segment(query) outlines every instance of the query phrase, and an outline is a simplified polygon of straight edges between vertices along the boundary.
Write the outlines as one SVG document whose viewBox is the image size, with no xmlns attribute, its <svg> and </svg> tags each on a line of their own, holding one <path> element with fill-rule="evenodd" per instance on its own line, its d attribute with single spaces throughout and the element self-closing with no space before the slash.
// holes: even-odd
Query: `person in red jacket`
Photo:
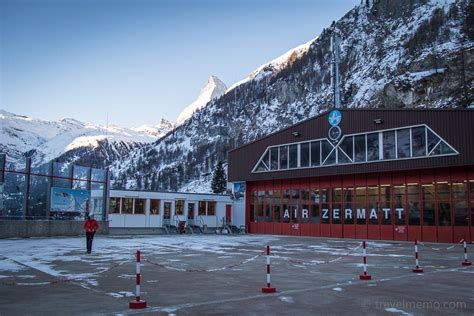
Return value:
<svg viewBox="0 0 474 316">
<path fill-rule="evenodd" d="M 97 231 L 99 227 L 97 221 L 95 220 L 93 214 L 89 215 L 87 220 L 84 223 L 83 228 L 86 234 L 86 239 L 87 253 L 91 253 L 92 248 L 92 244 L 95 232 Z"/>
</svg>

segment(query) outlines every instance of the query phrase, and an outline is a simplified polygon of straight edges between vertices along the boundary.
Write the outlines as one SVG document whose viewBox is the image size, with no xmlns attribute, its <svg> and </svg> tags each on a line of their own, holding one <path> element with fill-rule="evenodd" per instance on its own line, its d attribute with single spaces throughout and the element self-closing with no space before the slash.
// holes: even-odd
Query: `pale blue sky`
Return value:
<svg viewBox="0 0 474 316">
<path fill-rule="evenodd" d="M 215 75 L 225 82 L 228 87 L 245 77 L 258 66 L 315 37 L 334 20 L 338 20 L 361 0 L 0 0 L 0 108 L 18 114 L 49 120 L 71 117 L 82 121 L 105 125 L 108 112 L 109 123 L 127 127 L 158 123 L 162 117 L 174 121 L 182 110 L 194 100 L 210 75 Z"/>
</svg>

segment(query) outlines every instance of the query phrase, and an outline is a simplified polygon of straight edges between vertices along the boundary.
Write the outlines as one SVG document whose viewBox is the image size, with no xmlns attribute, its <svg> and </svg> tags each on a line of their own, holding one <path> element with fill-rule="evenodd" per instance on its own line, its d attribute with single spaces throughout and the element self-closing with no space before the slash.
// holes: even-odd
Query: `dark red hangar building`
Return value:
<svg viewBox="0 0 474 316">
<path fill-rule="evenodd" d="M 251 233 L 391 240 L 417 240 L 439 242 L 457 242 L 463 239 L 474 241 L 474 109 L 413 109 L 393 110 L 335 109 L 282 130 L 229 152 L 229 163 L 228 176 L 230 182 L 245 183 L 246 224 Z"/>
</svg>

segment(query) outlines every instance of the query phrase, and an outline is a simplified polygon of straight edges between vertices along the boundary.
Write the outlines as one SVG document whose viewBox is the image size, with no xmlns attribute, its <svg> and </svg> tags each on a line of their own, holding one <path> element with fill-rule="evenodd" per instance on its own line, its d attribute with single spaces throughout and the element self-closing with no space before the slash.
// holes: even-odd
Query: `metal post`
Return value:
<svg viewBox="0 0 474 316">
<path fill-rule="evenodd" d="M 366 250 L 366 241 L 363 241 L 363 273 L 364 274 L 360 275 L 360 280 L 371 280 L 371 274 L 370 276 L 367 272 L 367 267 Z"/>
<path fill-rule="evenodd" d="M 49 220 L 50 220 L 51 201 L 51 197 L 52 189 L 54 182 L 54 162 L 52 161 L 49 162 L 48 183 L 47 195 L 46 210 L 46 219 Z"/>
<path fill-rule="evenodd" d="M 141 290 L 140 287 L 141 282 L 140 263 L 141 260 L 140 255 L 140 250 L 137 250 L 136 255 L 136 298 L 134 301 L 130 301 L 129 304 L 129 308 L 134 309 L 142 309 L 147 307 L 147 305 L 146 301 L 140 299 Z"/>
<path fill-rule="evenodd" d="M 0 174 L 0 183 L 3 183 L 5 181 L 5 177 L 6 161 L 6 154 L 0 154 L 0 169 L 1 167 Z"/>
<path fill-rule="evenodd" d="M 266 247 L 266 251 L 267 257 L 266 255 L 267 271 L 267 287 L 262 288 L 262 292 L 265 293 L 275 293 L 276 291 L 277 290 L 273 287 L 271 287 L 270 268 L 270 247 L 268 244 Z"/>
<path fill-rule="evenodd" d="M 472 262 L 468 260 L 467 249 L 467 244 L 465 240 L 464 241 L 464 261 L 462 263 L 463 266 L 468 266 L 472 265 Z"/>
<path fill-rule="evenodd" d="M 108 169 L 106 171 L 103 191 L 103 195 L 104 199 L 103 200 L 102 219 L 104 221 L 108 220 L 107 219 L 109 209 L 110 197 L 110 173 Z"/>
<path fill-rule="evenodd" d="M 23 209 L 23 218 L 24 220 L 28 218 L 29 208 L 29 202 L 30 186 L 31 166 L 31 158 L 29 157 L 30 158 L 26 158 L 25 165 L 25 184 L 24 195 L 23 200 L 24 198 Z"/>
<path fill-rule="evenodd" d="M 423 269 L 419 266 L 418 252 L 417 239 L 415 239 L 415 255 L 416 267 L 413 269 L 412 270 L 413 273 L 423 273 Z"/>
</svg>

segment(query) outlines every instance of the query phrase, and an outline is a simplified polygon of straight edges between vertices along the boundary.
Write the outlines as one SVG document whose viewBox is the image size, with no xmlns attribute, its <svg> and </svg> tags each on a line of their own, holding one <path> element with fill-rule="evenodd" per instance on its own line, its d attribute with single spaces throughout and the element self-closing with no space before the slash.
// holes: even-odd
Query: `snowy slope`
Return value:
<svg viewBox="0 0 474 316">
<path fill-rule="evenodd" d="M 152 137 L 159 138 L 163 137 L 165 135 L 174 128 L 174 124 L 169 121 L 165 119 L 161 119 L 160 123 L 156 125 L 147 125 L 145 124 L 135 128 L 131 128 L 133 131 L 146 134 Z"/>
<path fill-rule="evenodd" d="M 112 144 L 128 144 L 135 148 L 135 145 L 148 143 L 156 141 L 157 137 L 148 135 L 148 134 L 112 125 L 107 127 L 83 123 L 73 119 L 63 119 L 59 121 L 48 121 L 21 116 L 1 110 L 0 111 L 0 151 L 7 153 L 11 162 L 21 161 L 27 155 L 32 157 L 35 165 L 50 161 L 70 152 L 77 150 L 86 148 L 91 151 L 95 150 L 104 143 Z"/>
<path fill-rule="evenodd" d="M 317 38 L 317 37 L 313 39 L 288 51 L 284 54 L 267 63 L 262 65 L 253 71 L 245 78 L 239 81 L 230 87 L 226 92 L 226 93 L 252 80 L 258 81 L 273 74 L 278 72 L 287 67 L 291 66 L 291 63 L 300 58 L 307 52 L 311 45 Z"/>
<path fill-rule="evenodd" d="M 205 86 L 201 90 L 199 95 L 196 100 L 184 109 L 179 115 L 177 119 L 177 125 L 181 125 L 185 121 L 192 116 L 193 113 L 198 110 L 205 106 L 210 101 L 221 96 L 225 93 L 227 89 L 225 84 L 221 80 L 215 76 L 210 76 Z"/>
</svg>

